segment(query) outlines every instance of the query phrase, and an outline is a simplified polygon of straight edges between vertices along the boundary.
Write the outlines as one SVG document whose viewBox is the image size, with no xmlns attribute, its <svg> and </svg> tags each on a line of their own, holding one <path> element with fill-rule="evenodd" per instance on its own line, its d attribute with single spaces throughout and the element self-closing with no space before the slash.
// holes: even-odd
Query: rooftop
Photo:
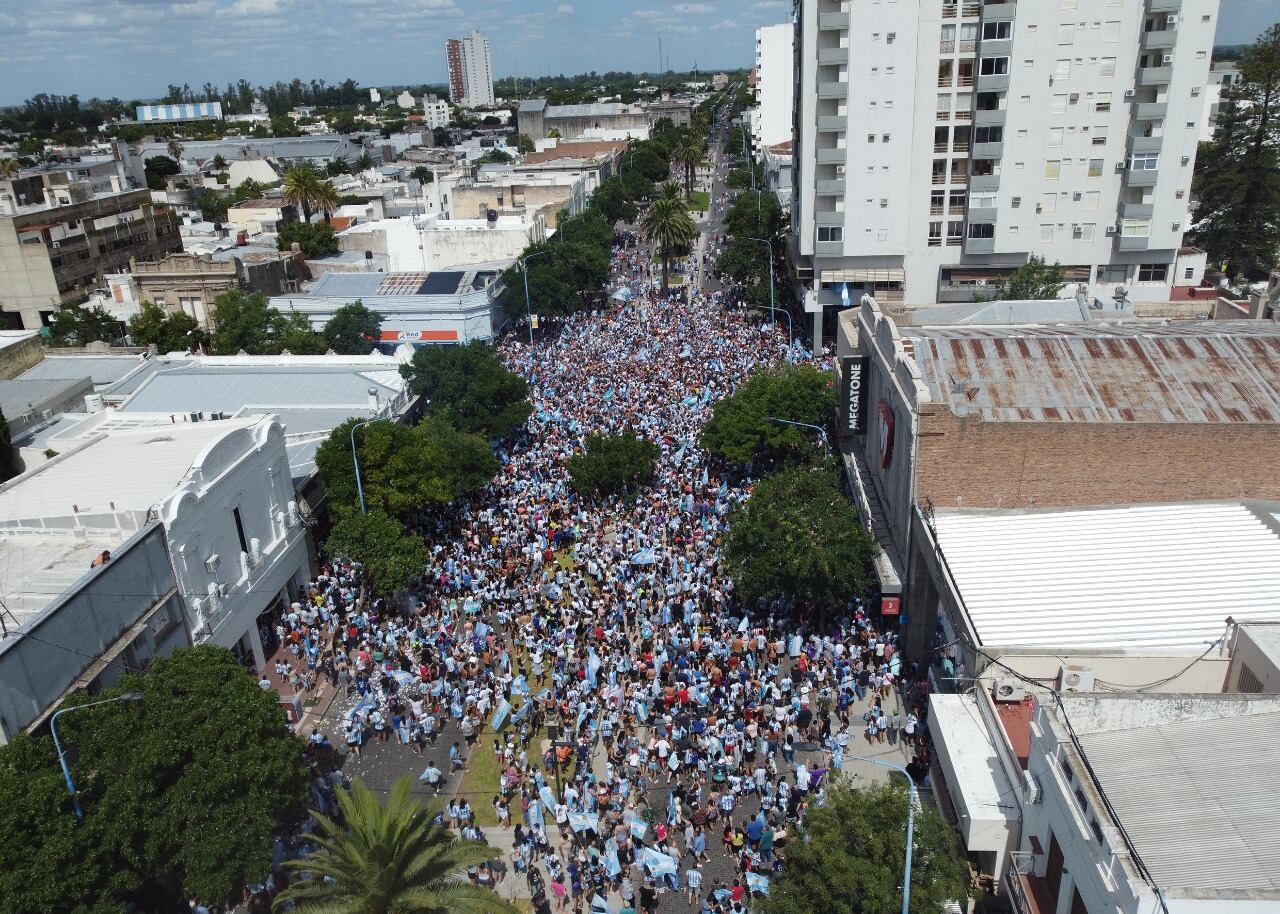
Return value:
<svg viewBox="0 0 1280 914">
<path fill-rule="evenodd" d="M 1256 321 L 1221 321 L 1178 324 L 1129 324 L 1083 323 L 1048 326 L 934 326 L 899 329 L 914 354 L 933 401 L 946 405 L 957 415 L 977 415 L 988 421 L 1195 423 L 1280 423 L 1280 325 Z"/>
<path fill-rule="evenodd" d="M 319 297 L 365 297 L 452 296 L 485 289 L 497 276 L 496 271 L 469 269 L 458 271 L 438 271 L 427 273 L 396 273 L 328 272 L 321 275 L 309 291 L 311 295 Z"/>
<path fill-rule="evenodd" d="M 620 150 L 625 150 L 629 144 L 624 141 L 585 141 L 581 142 L 562 142 L 551 148 L 538 152 L 527 153 L 521 158 L 524 164 L 538 164 L 568 158 L 590 159 L 601 156 L 608 155 Z"/>
<path fill-rule="evenodd" d="M 591 103 L 583 104 L 552 106 L 547 106 L 545 112 L 546 118 L 559 118 L 613 116 L 623 113 L 627 110 L 627 106 L 620 103 Z"/>
<path fill-rule="evenodd" d="M 140 368 L 146 360 L 142 355 L 96 355 L 92 356 L 70 355 L 56 355 L 57 350 L 52 350 L 44 359 L 19 376 L 20 381 L 74 380 L 87 377 L 91 379 L 95 388 L 114 383 Z"/>
<path fill-rule="evenodd" d="M 977 638 L 982 645 L 1038 647 L 1057 649 L 1093 648 L 1198 654 L 1223 634 L 1228 615 L 1241 622 L 1275 618 L 1280 601 L 1280 504 L 1234 502 L 1019 511 L 937 510 L 933 517 L 936 536 Z"/>
<path fill-rule="evenodd" d="M 1276 802 L 1280 794 L 1280 698 L 1236 695 L 1067 695 L 1055 715 L 1074 729 L 1095 779 L 1161 892 L 1170 897 L 1242 899 L 1280 899 L 1280 842 L 1275 841 Z"/>
</svg>

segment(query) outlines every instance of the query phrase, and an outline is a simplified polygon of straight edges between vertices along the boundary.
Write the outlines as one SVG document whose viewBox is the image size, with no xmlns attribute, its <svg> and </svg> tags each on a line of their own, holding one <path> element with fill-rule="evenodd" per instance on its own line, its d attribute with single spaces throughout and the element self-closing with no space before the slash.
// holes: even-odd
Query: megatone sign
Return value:
<svg viewBox="0 0 1280 914">
<path fill-rule="evenodd" d="M 839 433 L 841 437 L 865 433 L 866 421 L 868 386 L 867 372 L 869 359 L 865 356 L 850 356 L 843 357 Z"/>
</svg>

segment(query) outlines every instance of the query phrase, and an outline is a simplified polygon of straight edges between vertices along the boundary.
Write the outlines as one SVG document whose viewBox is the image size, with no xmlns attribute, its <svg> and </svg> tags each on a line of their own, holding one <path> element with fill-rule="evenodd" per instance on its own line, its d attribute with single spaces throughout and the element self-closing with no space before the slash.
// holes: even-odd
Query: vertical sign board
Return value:
<svg viewBox="0 0 1280 914">
<path fill-rule="evenodd" d="M 868 393 L 868 368 L 869 358 L 865 356 L 847 356 L 842 359 L 840 410 L 838 431 L 840 439 L 864 433 L 866 429 L 866 416 Z"/>
</svg>

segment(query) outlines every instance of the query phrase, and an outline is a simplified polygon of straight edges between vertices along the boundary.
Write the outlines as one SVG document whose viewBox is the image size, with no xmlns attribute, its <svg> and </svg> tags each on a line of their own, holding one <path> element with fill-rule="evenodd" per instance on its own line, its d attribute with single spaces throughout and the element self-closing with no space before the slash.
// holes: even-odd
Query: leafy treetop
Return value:
<svg viewBox="0 0 1280 914">
<path fill-rule="evenodd" d="M 401 367 L 401 374 L 410 381 L 412 393 L 428 397 L 427 414 L 443 416 L 463 431 L 479 434 L 491 439 L 502 438 L 523 426 L 533 410 L 527 399 L 527 382 L 504 367 L 496 350 L 483 342 L 476 341 L 463 346 L 434 346 L 417 349 L 410 363 Z"/>
</svg>

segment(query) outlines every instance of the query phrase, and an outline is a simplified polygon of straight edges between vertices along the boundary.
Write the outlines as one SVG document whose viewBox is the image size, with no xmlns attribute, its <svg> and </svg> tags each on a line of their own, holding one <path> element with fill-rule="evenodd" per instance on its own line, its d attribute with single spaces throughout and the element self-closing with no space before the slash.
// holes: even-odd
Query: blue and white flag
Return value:
<svg viewBox="0 0 1280 914">
<path fill-rule="evenodd" d="M 539 796 L 546 809 L 554 809 L 557 805 L 554 794 L 548 785 L 544 784 L 539 790 Z"/>
<path fill-rule="evenodd" d="M 769 878 L 763 875 L 749 871 L 746 874 L 746 886 L 749 891 L 765 895 L 769 895 Z"/>
<path fill-rule="evenodd" d="M 590 648 L 586 669 L 587 680 L 591 688 L 594 689 L 598 686 L 598 675 L 599 671 L 603 665 L 594 648 Z"/>
<path fill-rule="evenodd" d="M 656 564 L 656 547 L 650 547 L 648 548 L 639 550 L 631 555 L 630 560 L 631 564 L 640 565 L 651 565 Z"/>
<path fill-rule="evenodd" d="M 511 690 L 514 695 L 528 696 L 530 692 L 530 688 L 525 675 L 517 675 L 512 682 Z"/>
<path fill-rule="evenodd" d="M 495 708 L 493 716 L 491 720 L 491 727 L 495 732 L 500 731 L 507 722 L 511 711 L 511 705 L 505 698 L 499 700 Z"/>
<path fill-rule="evenodd" d="M 620 874 L 622 870 L 618 856 L 618 849 L 615 841 L 611 838 L 606 844 L 606 848 L 603 857 L 603 863 L 606 875 L 611 879 L 616 877 Z"/>
<path fill-rule="evenodd" d="M 843 306 L 848 307 L 850 303 L 850 295 L 847 282 L 842 283 L 840 294 Z"/>
<path fill-rule="evenodd" d="M 629 823 L 629 830 L 632 837 L 638 841 L 643 841 L 648 831 L 648 827 L 646 823 L 638 817 L 633 817 Z"/>
<path fill-rule="evenodd" d="M 572 830 L 576 833 L 590 830 L 593 831 L 598 831 L 599 819 L 598 813 L 575 812 L 570 814 L 569 821 Z"/>
<path fill-rule="evenodd" d="M 639 861 L 645 866 L 654 877 L 661 877 L 669 875 L 674 875 L 679 871 L 676 862 L 673 858 L 652 848 L 645 847 L 640 849 L 638 856 Z"/>
</svg>

